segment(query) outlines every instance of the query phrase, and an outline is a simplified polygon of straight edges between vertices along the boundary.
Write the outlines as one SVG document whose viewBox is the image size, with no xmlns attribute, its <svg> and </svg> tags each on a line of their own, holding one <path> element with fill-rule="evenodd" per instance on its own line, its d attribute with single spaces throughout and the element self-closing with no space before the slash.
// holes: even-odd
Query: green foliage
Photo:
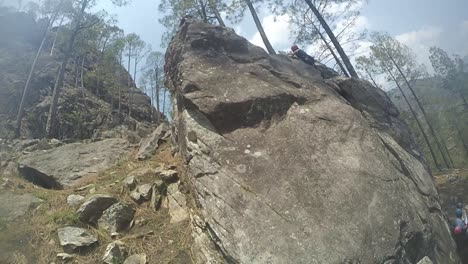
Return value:
<svg viewBox="0 0 468 264">
<path fill-rule="evenodd" d="M 62 210 L 54 212 L 49 216 L 49 221 L 54 223 L 58 225 L 75 225 L 79 223 L 79 219 L 78 216 L 72 208 L 67 208 Z"/>
</svg>

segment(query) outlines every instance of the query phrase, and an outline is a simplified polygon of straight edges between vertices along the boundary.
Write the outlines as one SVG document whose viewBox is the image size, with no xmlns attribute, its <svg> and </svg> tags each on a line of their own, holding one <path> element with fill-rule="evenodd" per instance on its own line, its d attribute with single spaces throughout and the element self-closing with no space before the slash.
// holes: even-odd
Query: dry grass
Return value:
<svg viewBox="0 0 468 264">
<path fill-rule="evenodd" d="M 131 171 L 141 168 L 153 168 L 172 165 L 176 166 L 182 181 L 186 180 L 183 163 L 180 159 L 172 157 L 170 146 L 166 143 L 152 160 L 138 162 L 131 156 L 128 161 L 121 162 L 109 170 L 99 173 L 93 181 L 96 193 L 107 193 L 119 198 L 123 202 L 131 205 L 136 209 L 135 218 L 137 224 L 127 233 L 118 238 L 124 242 L 130 254 L 143 253 L 147 255 L 149 263 L 170 263 L 181 251 L 190 254 L 191 240 L 191 224 L 187 221 L 175 224 L 170 224 L 170 218 L 167 209 L 162 209 L 156 212 L 151 209 L 148 202 L 140 205 L 136 204 L 122 188 L 120 182 L 128 176 Z M 99 238 L 99 245 L 89 253 L 77 254 L 73 262 L 82 264 L 99 263 L 108 244 L 113 240 L 107 232 L 91 227 L 79 222 L 75 214 L 76 208 L 71 208 L 66 202 L 67 196 L 74 193 L 89 196 L 89 189 L 78 192 L 71 190 L 46 190 L 19 179 L 14 179 L 15 185 L 21 184 L 24 188 L 14 191 L 20 193 L 32 193 L 46 202 L 33 211 L 30 219 L 24 229 L 31 234 L 30 245 L 32 249 L 32 255 L 37 263 L 60 263 L 56 258 L 57 254 L 63 251 L 58 242 L 57 229 L 68 225 L 87 228 Z M 152 175 L 147 174 L 138 178 L 141 183 L 151 183 L 155 180 Z"/>
</svg>

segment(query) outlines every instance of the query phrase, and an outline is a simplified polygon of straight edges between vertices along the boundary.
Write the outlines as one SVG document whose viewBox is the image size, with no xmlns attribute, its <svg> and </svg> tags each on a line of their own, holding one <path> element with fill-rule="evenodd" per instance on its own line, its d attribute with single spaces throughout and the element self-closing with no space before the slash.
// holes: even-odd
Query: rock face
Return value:
<svg viewBox="0 0 468 264">
<path fill-rule="evenodd" d="M 252 45 L 229 29 L 195 22 L 186 22 L 173 40 L 166 54 L 166 85 L 175 93 L 174 136 L 186 161 L 201 212 L 201 216 L 193 215 L 196 259 L 203 263 L 416 263 L 427 256 L 435 263 L 459 263 L 454 243 L 438 202 L 438 195 L 424 160 L 394 106 L 385 94 L 364 81 L 340 78 L 282 55 L 270 56 L 260 48 Z"/>
<path fill-rule="evenodd" d="M 66 253 L 72 253 L 76 251 L 82 251 L 87 249 L 97 243 L 97 238 L 88 231 L 84 229 L 75 227 L 66 227 L 58 229 L 58 235 L 60 243 Z"/>
<path fill-rule="evenodd" d="M 90 143 L 77 143 L 69 144 L 53 149 L 40 152 L 34 152 L 19 159 L 19 170 L 21 175 L 28 180 L 36 184 L 46 188 L 60 189 L 66 187 L 71 187 L 82 181 L 86 181 L 90 177 L 94 176 L 97 172 L 105 170 L 116 164 L 120 160 L 126 157 L 128 153 L 125 140 L 116 138 Z"/>
</svg>

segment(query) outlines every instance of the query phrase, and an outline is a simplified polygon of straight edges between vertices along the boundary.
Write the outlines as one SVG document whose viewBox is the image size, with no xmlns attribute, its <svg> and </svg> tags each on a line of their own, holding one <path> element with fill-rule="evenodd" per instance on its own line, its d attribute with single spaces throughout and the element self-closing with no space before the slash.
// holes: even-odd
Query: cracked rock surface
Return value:
<svg viewBox="0 0 468 264">
<path fill-rule="evenodd" d="M 365 81 L 338 77 L 333 74 L 323 74 L 324 67 L 312 67 L 283 55 L 270 56 L 260 48 L 252 45 L 229 29 L 201 23 L 187 21 L 180 29 L 166 52 L 166 85 L 175 93 L 174 136 L 187 163 L 189 176 L 193 181 L 194 195 L 201 208 L 200 215 L 191 215 L 194 224 L 195 258 L 203 263 L 416 263 L 426 257 L 434 263 L 459 263 L 449 228 L 440 209 L 437 192 L 424 160 L 407 127 L 400 119 L 398 111 L 385 94 Z"/>
</svg>

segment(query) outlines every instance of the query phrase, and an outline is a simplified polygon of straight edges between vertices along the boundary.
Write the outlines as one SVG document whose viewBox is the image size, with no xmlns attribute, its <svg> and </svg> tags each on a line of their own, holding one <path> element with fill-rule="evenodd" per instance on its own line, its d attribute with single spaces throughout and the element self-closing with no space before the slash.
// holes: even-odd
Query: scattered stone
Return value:
<svg viewBox="0 0 468 264">
<path fill-rule="evenodd" d="M 161 208 L 162 200 L 167 191 L 167 187 L 165 183 L 161 180 L 156 180 L 153 186 L 150 204 L 150 207 L 155 211 L 159 210 Z"/>
<path fill-rule="evenodd" d="M 170 185 L 167 190 L 168 194 L 168 201 L 169 213 L 171 218 L 170 222 L 172 223 L 176 223 L 184 221 L 188 219 L 189 217 L 185 195 L 179 191 L 178 186 L 176 185 Z"/>
<path fill-rule="evenodd" d="M 58 147 L 64 145 L 62 144 L 64 143 L 59 140 L 54 138 L 50 140 L 49 144 L 54 148 Z"/>
<path fill-rule="evenodd" d="M 89 189 L 89 194 L 95 194 L 96 192 L 96 187 L 93 187 Z"/>
<path fill-rule="evenodd" d="M 135 190 L 136 191 L 134 191 L 130 193 L 130 197 L 136 202 L 138 203 L 142 202 L 141 194 L 139 193 Z"/>
<path fill-rule="evenodd" d="M 117 203 L 117 199 L 109 195 L 101 194 L 97 194 L 88 198 L 85 203 L 83 203 L 77 211 L 77 213 L 81 222 L 90 224 L 95 225 L 97 221 L 101 216 L 104 211 L 114 204 Z"/>
<path fill-rule="evenodd" d="M 424 258 L 420 260 L 417 264 L 433 264 L 433 263 L 429 257 L 425 256 Z"/>
<path fill-rule="evenodd" d="M 125 260 L 124 264 L 145 264 L 147 263 L 147 259 L 146 254 L 135 254 L 129 257 Z"/>
<path fill-rule="evenodd" d="M 192 142 L 196 143 L 198 138 L 196 132 L 192 130 L 188 132 L 187 135 L 187 139 Z"/>
<path fill-rule="evenodd" d="M 84 191 L 91 188 L 95 187 L 95 186 L 94 184 L 91 184 L 75 189 L 75 192 L 79 192 Z"/>
<path fill-rule="evenodd" d="M 155 153 L 166 134 L 169 130 L 169 126 L 165 123 L 162 123 L 150 136 L 142 140 L 139 151 L 137 155 L 137 159 L 140 160 L 146 160 L 152 157 Z"/>
<path fill-rule="evenodd" d="M 129 195 L 137 202 L 147 201 L 151 198 L 152 190 L 152 185 L 148 184 L 144 184 L 138 186 L 135 191 L 134 191 Z"/>
<path fill-rule="evenodd" d="M 126 189 L 130 190 L 134 190 L 138 182 L 135 177 L 136 176 L 129 176 L 123 181 L 123 185 Z"/>
<path fill-rule="evenodd" d="M 56 257 L 61 260 L 65 262 L 67 262 L 73 260 L 74 256 L 70 254 L 66 253 L 58 253 Z"/>
<path fill-rule="evenodd" d="M 178 181 L 179 180 L 178 173 L 177 171 L 173 170 L 164 170 L 159 173 L 160 178 L 165 182 L 170 183 L 174 183 Z"/>
<path fill-rule="evenodd" d="M 60 243 L 66 253 L 72 253 L 76 251 L 81 251 L 89 248 L 97 243 L 98 239 L 87 230 L 82 228 L 72 227 L 65 227 L 58 229 L 58 235 Z"/>
<path fill-rule="evenodd" d="M 126 231 L 130 228 L 130 224 L 133 219 L 135 212 L 135 210 L 128 205 L 119 202 L 114 204 L 104 211 L 101 218 L 98 221 L 99 227 L 110 232 L 111 233 L 122 232 Z"/>
<path fill-rule="evenodd" d="M 122 263 L 122 262 L 125 258 L 127 254 L 127 249 L 126 251 L 125 244 L 121 241 L 117 240 L 109 244 L 106 248 L 103 258 L 103 263 L 110 264 Z"/>
<path fill-rule="evenodd" d="M 67 201 L 68 205 L 73 206 L 77 206 L 81 204 L 85 198 L 84 196 L 72 194 L 67 197 Z"/>
</svg>

